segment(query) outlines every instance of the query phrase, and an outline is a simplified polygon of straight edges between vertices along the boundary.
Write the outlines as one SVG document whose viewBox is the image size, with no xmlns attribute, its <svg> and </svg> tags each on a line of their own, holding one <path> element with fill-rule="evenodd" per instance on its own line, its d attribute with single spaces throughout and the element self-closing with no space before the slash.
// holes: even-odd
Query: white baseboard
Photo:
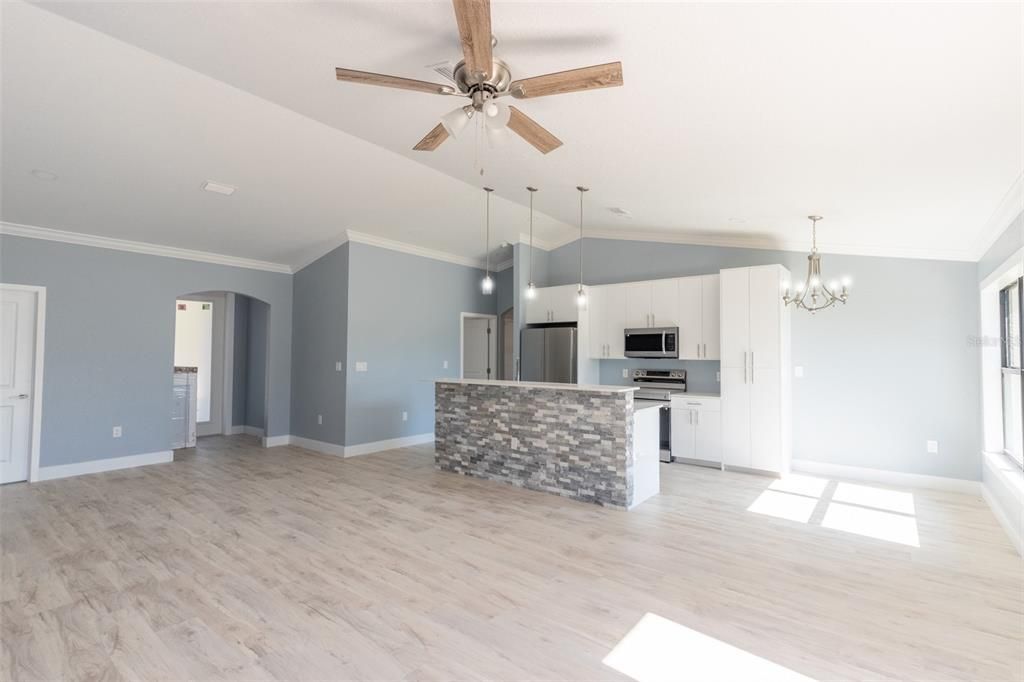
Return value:
<svg viewBox="0 0 1024 682">
<path fill-rule="evenodd" d="M 284 445 L 289 444 L 323 454 L 340 457 L 351 457 L 365 455 L 388 450 L 433 442 L 435 435 L 431 432 L 417 435 L 346 446 L 339 445 L 293 435 L 279 438 L 287 438 L 289 442 L 278 442 L 273 445 Z M 272 447 L 270 444 L 265 447 Z"/>
<path fill-rule="evenodd" d="M 949 491 L 975 495 L 980 495 L 981 482 L 968 480 L 920 474 L 915 474 L 870 468 L 841 465 L 804 460 L 793 460 L 791 464 L 792 471 L 836 478 L 843 478 L 880 483 L 887 485 Z"/>
<path fill-rule="evenodd" d="M 340 445 L 293 435 L 290 438 L 290 444 L 299 447 L 319 453 L 334 456 L 341 457 L 345 457 L 345 447 Z"/>
<path fill-rule="evenodd" d="M 1006 512 L 989 490 L 988 487 L 983 485 L 981 489 L 982 496 L 990 508 L 1017 551 L 1020 556 L 1024 557 L 1024 537 L 1020 534 L 1023 532 L 1012 523 Z"/>
<path fill-rule="evenodd" d="M 173 462 L 173 451 L 163 451 L 96 460 L 63 465 L 40 467 L 37 481 L 44 481 L 76 476 L 136 467 L 153 464 Z"/>
<path fill-rule="evenodd" d="M 361 444 L 345 446 L 345 456 L 348 457 L 364 455 L 387 450 L 433 442 L 435 433 L 431 432 L 416 435 Z"/>
<path fill-rule="evenodd" d="M 264 448 L 283 446 L 289 445 L 291 437 L 290 435 L 283 435 L 279 436 L 263 437 L 262 444 Z M 262 437 L 262 432 L 260 434 Z"/>
</svg>

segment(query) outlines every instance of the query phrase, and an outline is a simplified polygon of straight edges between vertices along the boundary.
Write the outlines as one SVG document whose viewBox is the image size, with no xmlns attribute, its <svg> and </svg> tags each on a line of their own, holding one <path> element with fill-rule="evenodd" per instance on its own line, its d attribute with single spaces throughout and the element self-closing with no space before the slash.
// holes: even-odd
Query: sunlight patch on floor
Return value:
<svg viewBox="0 0 1024 682">
<path fill-rule="evenodd" d="M 772 482 L 747 509 L 749 512 L 822 527 L 909 546 L 920 547 L 913 493 L 850 483 L 838 483 L 830 490 L 830 480 L 809 476 L 793 475 Z"/>
<path fill-rule="evenodd" d="M 683 682 L 688 680 L 704 682 L 734 682 L 743 681 L 774 682 L 814 682 L 810 678 L 770 661 L 652 613 L 646 613 L 638 622 L 603 660 L 604 664 L 638 682 Z"/>
</svg>

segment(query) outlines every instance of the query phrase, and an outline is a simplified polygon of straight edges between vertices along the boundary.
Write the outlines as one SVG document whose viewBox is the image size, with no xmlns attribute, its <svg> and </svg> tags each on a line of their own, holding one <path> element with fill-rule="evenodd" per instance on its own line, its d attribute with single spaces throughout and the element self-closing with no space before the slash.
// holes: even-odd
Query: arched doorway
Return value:
<svg viewBox="0 0 1024 682">
<path fill-rule="evenodd" d="M 268 412 L 268 345 L 270 304 L 237 292 L 205 291 L 179 295 L 175 300 L 174 358 L 175 371 L 174 384 L 175 405 L 172 413 L 174 446 L 181 447 L 193 446 L 195 437 L 246 433 L 259 437 L 265 436 Z M 187 394 L 189 403 L 182 402 Z"/>
</svg>

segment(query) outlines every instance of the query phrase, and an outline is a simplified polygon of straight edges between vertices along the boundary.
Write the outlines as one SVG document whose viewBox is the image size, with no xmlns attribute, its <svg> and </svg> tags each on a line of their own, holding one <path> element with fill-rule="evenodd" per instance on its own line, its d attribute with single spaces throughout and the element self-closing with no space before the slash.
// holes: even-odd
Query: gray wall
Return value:
<svg viewBox="0 0 1024 682">
<path fill-rule="evenodd" d="M 978 263 L 978 282 L 982 281 L 994 271 L 1013 254 L 1024 247 L 1024 211 L 1017 216 L 992 245 Z"/>
<path fill-rule="evenodd" d="M 793 364 L 805 367 L 805 377 L 793 381 L 794 457 L 822 462 L 969 479 L 981 477 L 979 353 L 968 342 L 978 327 L 977 263 L 825 255 L 822 261 L 826 276 L 849 274 L 854 280 L 848 305 L 812 316 L 800 310 L 793 314 Z M 806 274 L 806 253 L 611 240 L 586 239 L 584 253 L 585 280 L 588 285 L 712 273 L 724 268 L 775 263 L 787 265 L 797 282 Z M 571 243 L 548 254 L 547 285 L 572 284 L 577 278 L 577 243 Z M 602 379 L 621 381 L 621 367 L 637 364 L 602 360 Z M 925 452 L 929 438 L 941 442 L 938 456 Z"/>
<path fill-rule="evenodd" d="M 293 353 L 293 381 L 296 388 L 292 394 L 292 434 L 341 446 L 345 444 L 346 376 L 350 245 L 346 243 L 294 274 Z M 342 362 L 342 372 L 335 371 L 336 362 Z M 323 415 L 323 424 L 317 424 L 317 414 Z M 359 294 L 373 296 L 371 289 Z M 379 273 L 383 280 L 388 273 Z"/>
<path fill-rule="evenodd" d="M 268 352 L 267 339 L 271 312 L 269 306 L 261 301 L 250 299 L 247 330 L 247 357 L 245 415 L 245 425 L 262 429 L 266 429 L 266 361 Z"/>
<path fill-rule="evenodd" d="M 460 312 L 495 313 L 495 297 L 480 294 L 482 270 L 356 243 L 349 243 L 348 349 L 345 444 L 351 445 L 433 432 L 434 396 L 432 380 L 438 377 L 456 377 L 459 370 Z M 368 371 L 360 374 L 354 371 L 356 362 L 368 362 Z M 408 421 L 402 422 L 401 411 L 408 411 Z M 304 385 L 296 381 L 297 391 L 304 390 Z M 450 365 L 443 369 L 445 359 Z"/>
<path fill-rule="evenodd" d="M 248 355 L 248 326 L 250 297 L 236 294 L 234 310 L 233 366 L 232 399 L 232 426 L 241 426 L 246 424 L 247 369 Z"/>
<path fill-rule="evenodd" d="M 47 307 L 41 457 L 42 467 L 169 450 L 175 304 L 176 296 L 193 291 L 232 291 L 264 300 L 271 305 L 269 373 L 272 390 L 268 398 L 270 435 L 286 435 L 290 428 L 292 279 L 290 275 L 40 240 L 0 235 L 0 282 L 47 286 Z M 113 425 L 123 426 L 123 437 L 115 440 L 110 435 Z"/>
</svg>

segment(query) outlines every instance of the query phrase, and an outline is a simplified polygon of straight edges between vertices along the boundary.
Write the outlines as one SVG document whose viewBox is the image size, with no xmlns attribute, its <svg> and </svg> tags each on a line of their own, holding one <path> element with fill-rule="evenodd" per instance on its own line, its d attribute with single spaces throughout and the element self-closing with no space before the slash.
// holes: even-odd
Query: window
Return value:
<svg viewBox="0 0 1024 682">
<path fill-rule="evenodd" d="M 999 298 L 1000 303 L 1002 378 L 1002 407 L 1004 451 L 1020 465 L 1024 466 L 1024 390 L 1022 383 L 1021 312 L 1024 307 L 1024 278 L 1019 278 L 1017 281 L 1002 289 Z"/>
</svg>

